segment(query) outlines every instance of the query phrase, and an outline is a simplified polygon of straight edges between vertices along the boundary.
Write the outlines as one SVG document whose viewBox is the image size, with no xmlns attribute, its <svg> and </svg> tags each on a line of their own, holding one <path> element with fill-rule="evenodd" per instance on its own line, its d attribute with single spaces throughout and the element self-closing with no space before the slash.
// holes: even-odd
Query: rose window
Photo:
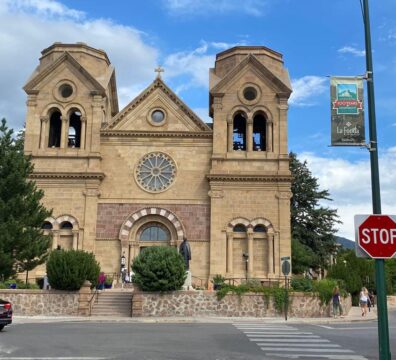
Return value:
<svg viewBox="0 0 396 360">
<path fill-rule="evenodd" d="M 136 179 L 139 185 L 145 190 L 155 192 L 160 192 L 165 190 L 174 182 L 176 174 L 176 166 L 173 160 L 167 155 L 163 153 L 149 153 L 140 160 L 136 168 Z"/>
</svg>

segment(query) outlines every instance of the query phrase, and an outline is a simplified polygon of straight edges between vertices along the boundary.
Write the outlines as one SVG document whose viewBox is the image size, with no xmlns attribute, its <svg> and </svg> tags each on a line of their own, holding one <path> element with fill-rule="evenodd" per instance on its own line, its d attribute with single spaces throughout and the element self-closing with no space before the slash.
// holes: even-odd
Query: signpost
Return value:
<svg viewBox="0 0 396 360">
<path fill-rule="evenodd" d="M 282 272 L 285 277 L 285 320 L 287 320 L 288 312 L 288 275 L 290 274 L 291 268 L 290 257 L 288 256 L 286 257 L 281 257 L 281 266 Z"/>
</svg>

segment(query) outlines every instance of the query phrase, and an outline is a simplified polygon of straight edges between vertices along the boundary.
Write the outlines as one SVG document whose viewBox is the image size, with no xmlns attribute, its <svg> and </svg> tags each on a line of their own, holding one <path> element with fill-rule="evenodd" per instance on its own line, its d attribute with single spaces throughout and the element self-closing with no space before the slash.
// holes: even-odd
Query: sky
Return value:
<svg viewBox="0 0 396 360">
<path fill-rule="evenodd" d="M 162 78 L 205 122 L 211 121 L 208 115 L 208 69 L 214 66 L 215 54 L 236 45 L 263 45 L 283 54 L 293 85 L 293 93 L 289 101 L 289 149 L 297 154 L 300 160 L 307 160 L 310 169 L 323 189 L 328 189 L 333 201 L 322 205 L 336 208 L 343 224 L 338 226 L 338 235 L 354 239 L 353 215 L 372 213 L 369 153 L 367 149 L 356 147 L 330 147 L 330 118 L 329 75 L 353 76 L 366 74 L 364 32 L 360 0 L 144 0 L 115 0 L 111 2 L 104 0 L 0 0 L 0 84 L 0 118 L 5 117 L 12 128 L 19 129 L 23 127 L 26 108 L 26 94 L 21 89 L 38 63 L 41 51 L 56 41 L 67 43 L 84 42 L 91 46 L 105 50 L 116 70 L 120 109 L 129 102 L 154 80 L 156 66 L 161 65 L 165 70 Z M 383 214 L 396 214 L 396 0 L 371 1 L 370 10 L 374 71 L 382 208 Z"/>
</svg>

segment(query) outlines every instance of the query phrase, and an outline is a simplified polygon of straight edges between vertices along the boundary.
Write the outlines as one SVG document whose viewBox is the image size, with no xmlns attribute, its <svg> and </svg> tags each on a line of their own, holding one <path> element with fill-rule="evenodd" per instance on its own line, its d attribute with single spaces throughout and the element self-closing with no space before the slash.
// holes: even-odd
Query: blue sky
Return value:
<svg viewBox="0 0 396 360">
<path fill-rule="evenodd" d="M 371 213 L 371 197 L 368 151 L 360 148 L 329 148 L 330 136 L 329 75 L 362 75 L 365 71 L 363 20 L 359 0 L 216 0 L 179 0 L 113 1 L 110 6 L 106 0 L 0 0 L 0 21 L 2 25 L 0 36 L 0 80 L 0 117 L 5 116 L 13 128 L 23 127 L 26 97 L 21 89 L 38 62 L 40 51 L 55 41 L 68 42 L 82 41 L 105 50 L 116 69 L 120 105 L 124 106 L 154 79 L 154 67 L 160 63 L 165 69 L 164 79 L 199 116 L 208 122 L 208 68 L 213 66 L 216 53 L 235 45 L 263 45 L 282 53 L 292 81 L 294 92 L 290 101 L 289 118 L 289 148 L 308 161 L 311 169 L 323 188 L 329 189 L 334 200 L 331 206 L 338 208 L 341 218 L 340 235 L 353 238 L 353 215 L 359 213 Z M 383 213 L 396 213 L 396 143 L 396 2 L 392 0 L 371 1 L 370 6 L 375 82 L 375 87 L 383 208 Z"/>
</svg>

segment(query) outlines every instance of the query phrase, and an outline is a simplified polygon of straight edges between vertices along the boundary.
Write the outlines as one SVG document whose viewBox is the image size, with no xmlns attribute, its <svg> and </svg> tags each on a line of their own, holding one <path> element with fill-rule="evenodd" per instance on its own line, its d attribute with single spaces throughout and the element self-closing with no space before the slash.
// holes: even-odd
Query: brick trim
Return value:
<svg viewBox="0 0 396 360">
<path fill-rule="evenodd" d="M 181 222 L 175 214 L 169 210 L 163 208 L 157 207 L 148 207 L 139 210 L 129 215 L 122 225 L 120 229 L 119 236 L 119 240 L 123 241 L 127 241 L 129 238 L 130 232 L 133 227 L 134 223 L 144 216 L 152 215 L 156 215 L 161 216 L 165 218 L 172 223 L 176 231 L 178 240 L 182 241 L 185 236 L 185 232 Z"/>
</svg>

